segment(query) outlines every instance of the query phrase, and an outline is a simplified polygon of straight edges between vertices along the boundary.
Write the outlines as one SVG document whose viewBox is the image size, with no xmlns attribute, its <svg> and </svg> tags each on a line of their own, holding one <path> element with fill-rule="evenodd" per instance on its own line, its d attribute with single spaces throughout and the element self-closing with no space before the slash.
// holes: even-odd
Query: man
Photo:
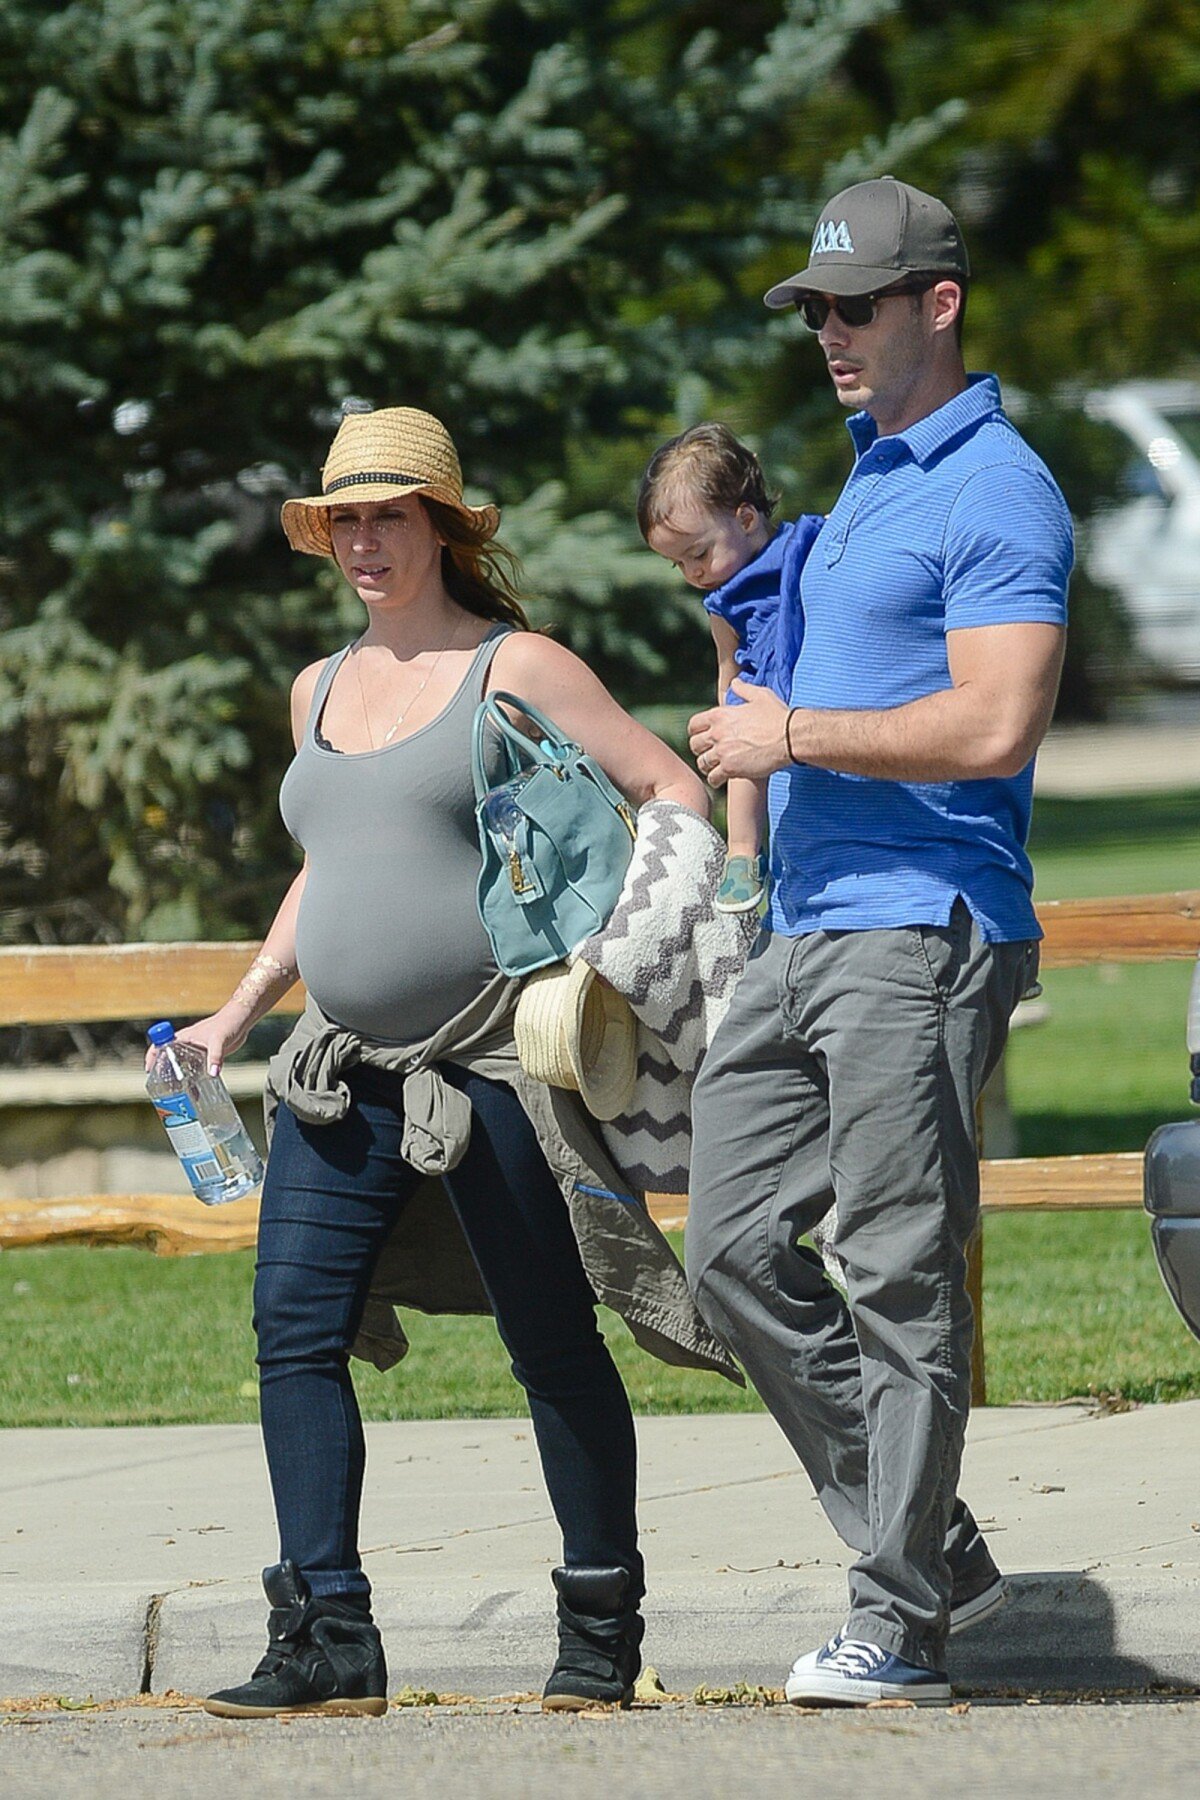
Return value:
<svg viewBox="0 0 1200 1800">
<path fill-rule="evenodd" d="M 687 1269 L 702 1309 L 739 1358 L 807 1468 L 831 1522 L 860 1556 L 850 1572 L 850 1615 L 831 1643 L 796 1660 L 785 1689 L 795 1703 L 946 1702 L 945 1637 L 1003 1602 L 1004 1584 L 956 1488 L 969 1399 L 972 1322 L 964 1255 L 979 1212 L 974 1103 L 1004 1044 L 1010 1012 L 1036 975 L 1038 930 L 1026 851 L 1034 754 L 1051 718 L 1061 664 L 1071 547 L 1070 517 L 1051 476 L 1005 418 L 994 378 L 966 376 L 959 342 L 969 269 L 957 222 L 938 200 L 889 177 L 845 189 L 821 213 L 807 268 L 767 293 L 769 307 L 794 305 L 817 336 L 858 456 L 802 572 L 804 633 L 788 707 L 767 690 L 735 683 L 746 704 L 704 711 L 691 721 L 691 748 L 709 782 L 770 776 L 771 913 L 696 1085 Z M 849 1305 L 799 1240 L 833 1206 Z"/>
</svg>

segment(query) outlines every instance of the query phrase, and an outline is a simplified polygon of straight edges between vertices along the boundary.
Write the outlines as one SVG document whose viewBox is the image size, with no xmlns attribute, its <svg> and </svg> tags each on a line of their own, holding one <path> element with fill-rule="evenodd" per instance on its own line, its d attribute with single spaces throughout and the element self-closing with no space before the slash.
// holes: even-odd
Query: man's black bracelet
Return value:
<svg viewBox="0 0 1200 1800">
<path fill-rule="evenodd" d="M 785 725 L 785 743 L 789 758 L 792 764 L 799 764 L 801 759 L 796 756 L 791 741 L 791 733 L 792 721 L 799 708 L 793 707 L 789 709 Z"/>
</svg>

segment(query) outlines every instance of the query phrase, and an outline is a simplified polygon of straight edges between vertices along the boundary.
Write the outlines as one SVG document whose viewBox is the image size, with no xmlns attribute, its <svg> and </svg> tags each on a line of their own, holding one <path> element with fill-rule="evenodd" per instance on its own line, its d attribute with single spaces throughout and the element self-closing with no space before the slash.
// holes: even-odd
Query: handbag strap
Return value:
<svg viewBox="0 0 1200 1800">
<path fill-rule="evenodd" d="M 624 821 L 632 837 L 636 835 L 634 815 L 624 794 L 608 776 L 598 761 L 565 735 L 551 719 L 533 704 L 507 690 L 494 690 L 477 708 L 472 736 L 472 774 L 477 804 L 488 790 L 483 755 L 483 738 L 489 720 L 497 728 L 506 751 L 511 776 L 520 768 L 522 752 L 527 765 L 547 765 L 562 770 L 569 763 L 580 764 L 597 789 Z M 506 702 L 532 721 L 542 736 L 540 741 L 533 740 L 514 725 L 499 702 Z M 548 754 L 547 745 L 559 755 Z"/>
<path fill-rule="evenodd" d="M 496 689 L 482 702 L 499 727 L 510 740 L 524 749 L 532 760 L 539 761 L 545 760 L 541 747 L 543 739 L 556 746 L 567 747 L 570 741 L 555 723 L 532 703 L 508 691 Z M 506 702 L 525 716 L 536 726 L 540 735 L 539 740 L 532 740 L 516 726 L 500 706 L 499 702 Z"/>
<path fill-rule="evenodd" d="M 485 771 L 483 751 L 485 733 L 489 722 L 494 726 L 505 749 L 510 775 L 522 766 L 536 766 L 550 763 L 561 767 L 567 755 L 580 749 L 543 713 L 531 703 L 509 691 L 496 689 L 480 702 L 475 715 L 472 737 L 472 775 L 477 802 L 489 787 Z M 541 735 L 539 740 L 534 740 L 516 726 L 503 709 L 502 701 L 510 705 L 532 721 Z M 565 754 L 556 757 L 547 754 L 546 745 Z"/>
</svg>

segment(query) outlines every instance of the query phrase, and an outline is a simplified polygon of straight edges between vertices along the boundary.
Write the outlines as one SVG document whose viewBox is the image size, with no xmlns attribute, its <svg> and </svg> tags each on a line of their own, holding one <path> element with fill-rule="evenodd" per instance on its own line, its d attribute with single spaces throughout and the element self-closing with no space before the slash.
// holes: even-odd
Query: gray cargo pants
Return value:
<svg viewBox="0 0 1200 1800">
<path fill-rule="evenodd" d="M 965 1284 L 965 1249 L 978 1217 L 977 1096 L 1002 1051 L 1011 1011 L 1038 967 L 1034 943 L 985 944 L 961 899 L 948 926 L 760 937 L 693 1089 L 694 1139 L 686 1252 L 688 1274 L 700 1308 L 740 1361 L 804 1464 L 834 1528 L 861 1555 L 851 1570 L 847 1633 L 930 1668 L 942 1667 L 952 1581 L 976 1579 L 991 1561 L 971 1514 L 955 1497 L 969 1400 L 973 1318 Z M 838 1248 L 845 1267 L 849 1307 L 800 1238 L 835 1205 Z"/>
</svg>

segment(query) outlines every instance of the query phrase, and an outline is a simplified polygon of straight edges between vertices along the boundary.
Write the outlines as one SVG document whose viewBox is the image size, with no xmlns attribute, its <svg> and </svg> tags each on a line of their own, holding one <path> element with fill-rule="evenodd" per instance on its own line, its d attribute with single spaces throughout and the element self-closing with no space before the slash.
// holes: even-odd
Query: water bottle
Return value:
<svg viewBox="0 0 1200 1800">
<path fill-rule="evenodd" d="M 256 1189 L 263 1179 L 264 1167 L 221 1077 L 208 1074 L 205 1051 L 195 1045 L 178 1042 L 169 1020 L 155 1023 L 146 1035 L 157 1051 L 147 1078 L 146 1088 L 164 1125 L 169 1140 L 198 1199 L 208 1206 L 232 1202 Z"/>
<path fill-rule="evenodd" d="M 520 793 L 535 771 L 531 769 L 523 771 L 508 781 L 489 790 L 483 798 L 482 813 L 485 825 L 508 873 L 514 897 L 521 905 L 543 895 L 544 889 L 533 862 L 529 846 L 529 821 L 519 805 Z"/>
</svg>

